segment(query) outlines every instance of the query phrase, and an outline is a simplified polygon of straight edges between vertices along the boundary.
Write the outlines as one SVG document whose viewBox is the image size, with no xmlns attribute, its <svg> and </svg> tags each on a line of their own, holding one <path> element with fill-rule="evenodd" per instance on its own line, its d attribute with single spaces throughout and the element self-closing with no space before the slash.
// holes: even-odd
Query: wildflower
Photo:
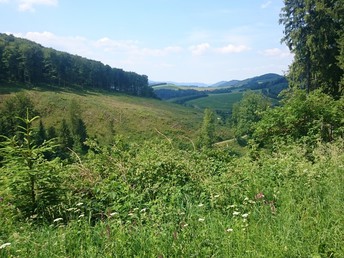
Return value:
<svg viewBox="0 0 344 258">
<path fill-rule="evenodd" d="M 11 243 L 5 243 L 1 245 L 0 248 L 1 249 L 7 248 L 6 247 L 11 245 Z"/>
<path fill-rule="evenodd" d="M 240 214 L 240 212 L 238 211 L 234 211 L 233 214 L 233 216 L 236 216 Z"/>
<path fill-rule="evenodd" d="M 128 216 L 133 216 L 135 214 L 131 213 L 128 213 Z"/>
<path fill-rule="evenodd" d="M 255 195 L 255 199 L 257 200 L 262 199 L 266 196 L 261 192 L 259 192 L 259 193 Z"/>
<path fill-rule="evenodd" d="M 244 201 L 248 201 L 249 199 L 250 198 L 246 197 L 245 196 Z"/>
<path fill-rule="evenodd" d="M 231 228 L 229 228 L 225 231 L 229 232 L 233 232 L 233 229 Z"/>
<path fill-rule="evenodd" d="M 243 218 L 247 218 L 249 214 L 247 213 L 243 214 L 242 215 Z"/>
<path fill-rule="evenodd" d="M 205 205 L 201 203 L 197 206 L 200 207 L 204 206 Z"/>
<path fill-rule="evenodd" d="M 189 225 L 185 223 L 185 224 L 182 225 L 182 227 L 187 227 Z"/>
<path fill-rule="evenodd" d="M 54 222 L 58 222 L 63 220 L 63 218 L 57 218 L 52 221 Z"/>
<path fill-rule="evenodd" d="M 235 208 L 237 206 L 233 204 L 233 205 L 228 206 L 231 208 Z"/>
<path fill-rule="evenodd" d="M 84 204 L 81 202 L 79 203 L 77 203 L 76 206 L 80 206 Z"/>
<path fill-rule="evenodd" d="M 199 218 L 198 221 L 200 222 L 202 222 L 206 219 L 202 218 Z"/>
<path fill-rule="evenodd" d="M 140 208 L 134 208 L 133 211 L 136 211 Z"/>
<path fill-rule="evenodd" d="M 82 215 L 79 215 L 79 219 L 80 218 L 84 217 L 84 214 L 80 214 Z"/>
<path fill-rule="evenodd" d="M 143 210 L 142 208 L 140 212 L 142 213 L 146 212 L 146 208 L 143 208 Z"/>
<path fill-rule="evenodd" d="M 117 212 L 112 212 L 114 213 L 110 213 L 109 216 L 111 217 L 118 214 Z"/>
<path fill-rule="evenodd" d="M 221 195 L 215 195 L 214 198 L 217 198 Z"/>
</svg>

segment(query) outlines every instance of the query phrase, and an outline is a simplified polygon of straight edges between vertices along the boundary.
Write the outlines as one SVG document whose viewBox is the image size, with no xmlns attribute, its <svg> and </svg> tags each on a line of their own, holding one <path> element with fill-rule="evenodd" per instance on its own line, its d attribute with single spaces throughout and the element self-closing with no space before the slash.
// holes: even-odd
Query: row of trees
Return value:
<svg viewBox="0 0 344 258">
<path fill-rule="evenodd" d="M 136 73 L 123 71 L 122 69 L 113 68 L 98 61 L 91 60 L 63 52 L 60 52 L 50 48 L 45 48 L 40 45 L 28 40 L 17 38 L 12 35 L 0 34 L 0 81 L 11 82 L 18 82 L 37 85 L 42 83 L 56 85 L 62 87 L 68 86 L 69 87 L 74 86 L 108 90 L 126 93 L 139 96 L 150 97 L 154 96 L 152 88 L 148 86 L 148 77 L 145 75 L 140 75 Z"/>
</svg>

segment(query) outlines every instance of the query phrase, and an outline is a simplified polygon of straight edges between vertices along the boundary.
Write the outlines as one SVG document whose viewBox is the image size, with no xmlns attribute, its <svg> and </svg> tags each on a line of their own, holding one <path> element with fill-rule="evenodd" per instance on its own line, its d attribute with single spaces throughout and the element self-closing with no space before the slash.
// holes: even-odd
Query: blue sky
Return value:
<svg viewBox="0 0 344 258">
<path fill-rule="evenodd" d="M 286 46 L 280 43 L 283 33 L 283 27 L 278 24 L 279 14 L 284 0 L 142 0 L 0 0 L 0 32 L 7 33 L 32 40 L 46 46 L 100 61 L 111 66 L 147 75 L 150 80 L 161 81 L 194 82 L 215 83 L 222 80 L 243 79 L 271 72 L 281 74 L 286 73 L 293 58 Z"/>
</svg>

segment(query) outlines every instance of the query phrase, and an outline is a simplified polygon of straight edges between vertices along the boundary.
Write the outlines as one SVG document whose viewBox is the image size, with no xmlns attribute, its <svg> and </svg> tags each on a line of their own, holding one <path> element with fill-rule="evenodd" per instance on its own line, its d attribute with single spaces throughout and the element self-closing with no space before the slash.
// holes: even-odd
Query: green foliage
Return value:
<svg viewBox="0 0 344 258">
<path fill-rule="evenodd" d="M 0 135 L 11 136 L 15 135 L 17 133 L 18 125 L 23 126 L 17 118 L 18 117 L 25 117 L 28 109 L 31 111 L 34 116 L 38 113 L 35 109 L 32 101 L 28 95 L 24 93 L 19 93 L 12 96 L 5 100 L 0 110 Z"/>
<path fill-rule="evenodd" d="M 341 47 L 338 41 L 343 32 L 343 15 L 342 0 L 325 1 L 319 0 L 298 0 L 296 1 L 284 0 L 285 5 L 280 15 L 280 23 L 284 25 L 284 38 L 282 39 L 294 54 L 294 61 L 289 72 L 288 76 L 291 87 L 305 89 L 309 92 L 320 87 L 325 92 L 330 95 L 337 98 L 342 94 L 339 83 L 343 75 L 343 70 L 337 59 L 340 55 Z"/>
<path fill-rule="evenodd" d="M 268 109 L 271 104 L 267 98 L 260 93 L 249 91 L 244 93 L 243 98 L 240 102 L 233 105 L 232 120 L 234 126 L 236 131 L 235 133 L 237 137 L 246 135 L 250 135 L 253 133 L 255 125 L 262 117 L 264 111 Z"/>
<path fill-rule="evenodd" d="M 215 127 L 216 119 L 215 115 L 213 111 L 209 109 L 205 109 L 204 114 L 203 122 L 200 131 L 199 136 L 198 143 L 197 143 L 200 148 L 211 148 L 213 144 L 215 141 Z"/>
<path fill-rule="evenodd" d="M 35 141 L 36 136 L 32 124 L 38 117 L 29 118 L 29 112 L 28 110 L 25 118 L 18 118 L 24 126 L 19 126 L 19 131 L 23 140 L 19 141 L 15 135 L 11 138 L 5 137 L 1 151 L 4 157 L 3 166 L 1 168 L 1 181 L 3 182 L 4 196 L 19 213 L 18 215 L 27 218 L 35 218 L 43 220 L 53 218 L 53 207 L 59 204 L 61 192 L 58 160 L 51 161 L 47 161 L 44 156 L 45 153 L 50 152 L 56 147 L 53 141 L 44 141 L 41 145 L 37 145 Z"/>
<path fill-rule="evenodd" d="M 121 69 L 113 68 L 100 62 L 91 60 L 66 53 L 57 51 L 50 48 L 45 48 L 40 45 L 28 40 L 17 38 L 12 35 L 0 34 L 0 82 L 19 82 L 28 85 L 47 84 L 57 86 L 60 88 L 64 87 L 83 88 L 90 88 L 111 91 L 124 92 L 133 95 L 148 97 L 155 97 L 154 93 L 152 88 L 148 86 L 148 76 L 142 75 L 132 72 L 126 72 Z"/>
<path fill-rule="evenodd" d="M 234 158 L 220 150 L 207 152 L 183 151 L 171 148 L 170 144 L 153 143 L 128 144 L 117 138 L 111 149 L 99 147 L 95 142 L 89 142 L 91 150 L 86 157 L 66 169 L 65 186 L 68 191 L 68 201 L 65 205 L 65 215 L 48 224 L 38 228 L 26 223 L 11 224 L 6 217 L 0 216 L 0 222 L 7 221 L 0 232 L 0 257 L 16 256 L 97 257 L 111 257 L 115 256 L 128 257 L 137 256 L 160 257 L 202 257 L 207 256 L 230 257 L 304 257 L 308 256 L 321 257 L 342 257 L 344 253 L 342 242 L 344 229 L 342 210 L 342 201 L 344 197 L 341 183 L 343 179 L 344 146 L 341 140 L 328 144 L 322 144 L 313 150 L 316 162 L 310 162 L 301 154 L 306 151 L 302 145 L 293 144 L 276 148 L 273 153 L 260 152 L 259 159 L 253 161 L 250 157 Z M 8 203 L 5 198 L 0 204 L 1 209 Z"/>
<path fill-rule="evenodd" d="M 296 90 L 291 92 L 284 100 L 283 106 L 270 109 L 264 113 L 261 121 L 255 126 L 254 137 L 260 144 L 268 145 L 272 143 L 277 139 L 287 141 L 287 140 L 298 141 L 313 145 L 320 141 L 328 142 L 343 136 L 344 120 L 344 113 L 343 98 L 340 100 L 336 100 L 318 90 L 313 92 L 308 95 L 303 90 Z"/>
<path fill-rule="evenodd" d="M 70 123 L 71 133 L 73 140 L 73 150 L 79 153 L 84 154 L 87 152 L 87 147 L 85 144 L 85 142 L 87 138 L 87 131 L 85 123 L 82 119 L 81 116 L 80 111 L 80 106 L 73 100 L 70 105 L 70 111 L 69 109 L 70 117 Z"/>
</svg>

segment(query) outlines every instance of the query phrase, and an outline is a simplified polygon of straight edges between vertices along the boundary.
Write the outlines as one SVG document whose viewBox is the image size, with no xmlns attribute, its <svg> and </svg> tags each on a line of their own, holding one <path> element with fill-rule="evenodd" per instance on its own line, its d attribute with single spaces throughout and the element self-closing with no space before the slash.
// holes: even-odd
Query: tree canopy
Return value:
<svg viewBox="0 0 344 258">
<path fill-rule="evenodd" d="M 289 77 L 290 86 L 306 89 L 307 92 L 320 88 L 326 93 L 338 98 L 343 92 L 340 81 L 343 77 L 344 72 L 343 59 L 343 27 L 343 22 L 344 16 L 342 0 L 285 0 L 280 17 L 280 24 L 284 25 L 284 35 L 283 40 L 294 55 L 294 60 L 290 68 Z"/>
</svg>

